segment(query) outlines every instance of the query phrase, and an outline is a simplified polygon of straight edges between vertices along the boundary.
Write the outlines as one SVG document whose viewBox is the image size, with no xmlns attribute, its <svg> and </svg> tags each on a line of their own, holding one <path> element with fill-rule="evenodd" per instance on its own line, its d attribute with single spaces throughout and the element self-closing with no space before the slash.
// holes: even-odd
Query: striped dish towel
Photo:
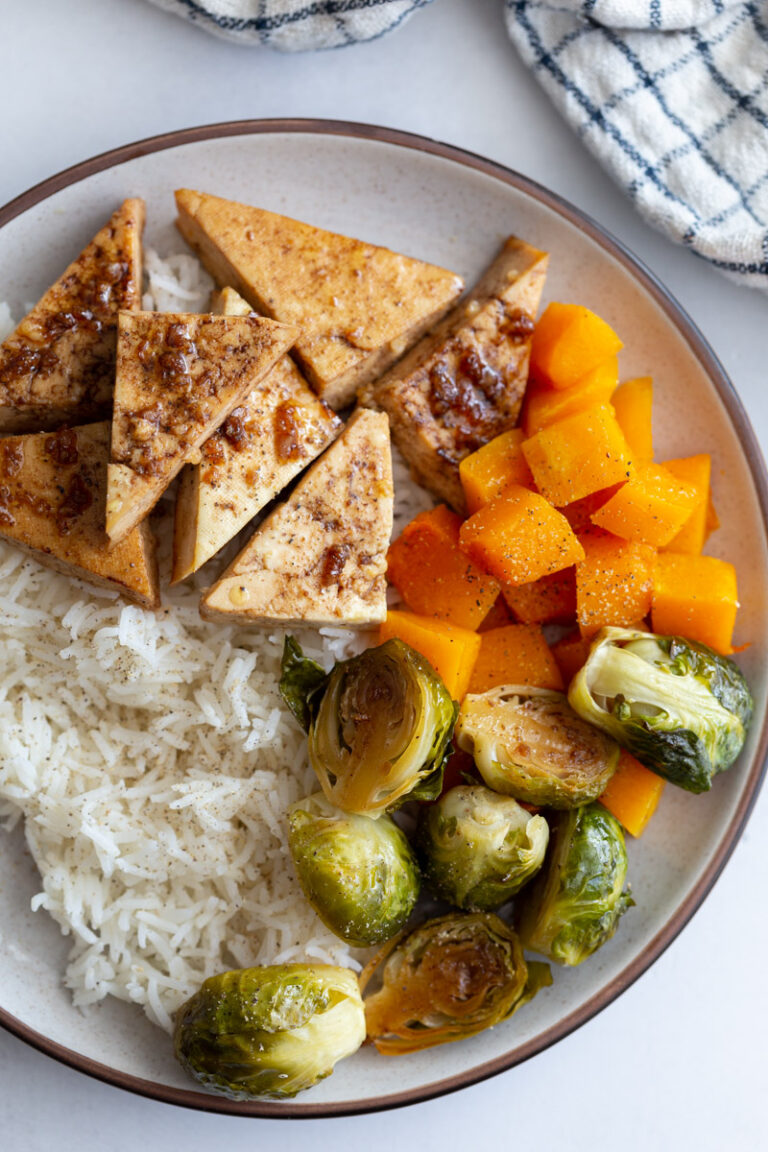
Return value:
<svg viewBox="0 0 768 1152">
<path fill-rule="evenodd" d="M 504 0 L 509 33 L 521 56 L 582 139 L 627 192 L 644 218 L 672 239 L 687 246 L 738 282 L 768 290 L 768 0 L 729 3 L 719 0 Z M 262 44 L 285 51 L 337 47 L 375 38 L 395 28 L 429 0 L 152 0 L 156 5 L 184 16 L 210 31 L 241 42 Z"/>
</svg>

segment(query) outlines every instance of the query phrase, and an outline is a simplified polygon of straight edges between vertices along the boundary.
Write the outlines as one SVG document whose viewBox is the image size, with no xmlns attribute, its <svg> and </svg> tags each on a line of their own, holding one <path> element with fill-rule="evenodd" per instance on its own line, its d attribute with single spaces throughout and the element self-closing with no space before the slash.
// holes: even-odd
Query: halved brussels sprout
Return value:
<svg viewBox="0 0 768 1152">
<path fill-rule="evenodd" d="M 600 796 L 617 766 L 621 751 L 615 741 L 585 722 L 575 713 L 562 693 L 534 687 L 513 685 L 499 687 L 482 694 L 465 696 L 454 733 L 459 748 L 472 754 L 483 780 L 493 790 L 532 804 L 566 808 L 586 803 Z"/>
<path fill-rule="evenodd" d="M 305 661 L 297 644 L 289 637 L 284 654 L 281 692 L 299 720 L 307 718 L 309 758 L 328 801 L 347 811 L 374 817 L 405 799 L 433 800 L 440 793 L 444 766 L 457 709 L 443 683 L 427 660 L 400 640 L 392 639 L 347 661 L 337 663 L 327 677 L 313 661 Z"/>
<path fill-rule="evenodd" d="M 585 720 L 609 733 L 650 769 L 684 789 L 697 793 L 709 790 L 714 775 L 730 767 L 742 748 L 754 708 L 749 688 L 736 664 L 701 644 L 678 637 L 663 636 L 624 628 L 603 628 L 594 641 L 587 662 L 571 683 L 569 699 L 572 706 Z"/>
<path fill-rule="evenodd" d="M 554 818 L 548 860 L 536 879 L 521 895 L 515 906 L 517 928 L 524 946 L 560 964 L 571 966 L 581 963 L 614 934 L 620 917 L 634 902 L 624 887 L 627 869 L 627 858 L 623 832 L 618 821 L 598 803 L 557 814 Z"/>
<path fill-rule="evenodd" d="M 380 1052 L 388 1054 L 407 1053 L 471 1036 L 506 1019 L 551 981 L 549 965 L 535 962 L 526 966 L 518 936 L 496 916 L 488 913 L 457 913 L 427 922 L 386 947 L 364 970 L 360 983 L 364 994 L 371 982 L 375 989 L 364 997 L 368 1036 Z"/>
<path fill-rule="evenodd" d="M 398 826 L 385 814 L 377 819 L 343 812 L 330 803 L 323 794 L 318 793 L 291 806 L 288 814 L 289 834 L 288 839 L 299 879 L 307 898 L 326 925 L 341 938 L 356 946 L 380 944 L 390 939 L 402 929 L 418 898 L 420 884 L 418 866 L 407 839 Z"/>
<path fill-rule="evenodd" d="M 436 804 L 421 810 L 416 841 L 417 851 L 427 885 L 434 894 L 463 909 L 490 911 L 499 907 L 519 891 L 543 864 L 549 836 L 548 824 L 544 817 L 530 814 L 512 798 L 500 795 L 481 785 L 456 786 L 444 794 Z"/>
<path fill-rule="evenodd" d="M 365 1017 L 357 979 L 350 970 L 327 965 L 286 964 L 228 971 L 205 980 L 200 989 L 176 1012 L 174 1039 L 176 1056 L 189 1073 L 207 1087 L 235 1099 L 257 1097 L 289 1098 L 331 1074 L 337 1061 L 356 1052 L 365 1038 Z"/>
</svg>

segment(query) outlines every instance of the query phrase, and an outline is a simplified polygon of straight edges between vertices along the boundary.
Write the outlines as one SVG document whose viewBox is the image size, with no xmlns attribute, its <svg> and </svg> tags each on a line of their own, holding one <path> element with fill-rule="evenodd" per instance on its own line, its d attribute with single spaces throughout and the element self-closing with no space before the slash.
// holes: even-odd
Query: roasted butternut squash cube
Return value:
<svg viewBox="0 0 768 1152">
<path fill-rule="evenodd" d="M 576 610 L 576 595 L 575 568 L 571 567 L 542 577 L 531 583 L 505 588 L 503 594 L 508 605 L 521 623 L 530 624 L 567 623 L 574 618 Z"/>
<path fill-rule="evenodd" d="M 535 382 L 528 384 L 521 423 L 527 438 L 540 429 L 590 407 L 607 404 L 615 392 L 618 381 L 618 359 L 614 357 L 597 366 L 568 388 L 557 389 Z"/>
<path fill-rule="evenodd" d="M 480 652 L 470 681 L 469 692 L 480 693 L 502 685 L 529 685 L 563 691 L 563 681 L 557 664 L 539 626 L 522 624 L 507 626 L 482 633 Z"/>
<path fill-rule="evenodd" d="M 592 515 L 608 501 L 622 485 L 616 484 L 605 489 L 601 489 L 560 509 L 565 516 L 577 536 L 596 530 L 592 520 Z"/>
<path fill-rule="evenodd" d="M 712 533 L 719 529 L 720 525 L 720 521 L 713 500 L 711 491 L 710 489 L 707 505 L 705 528 L 705 537 L 707 540 Z"/>
<path fill-rule="evenodd" d="M 701 498 L 689 519 L 665 547 L 671 551 L 696 555 L 701 554 L 708 535 L 707 526 L 710 496 L 711 457 L 707 454 L 699 454 L 694 456 L 665 461 L 663 466 L 683 485 L 695 488 Z"/>
<path fill-rule="evenodd" d="M 500 435 L 461 461 L 459 468 L 460 479 L 464 492 L 467 509 L 470 515 L 499 495 L 512 483 L 533 488 L 533 477 L 521 449 L 524 434 L 521 428 L 514 428 Z"/>
<path fill-rule="evenodd" d="M 390 547 L 388 555 L 388 579 L 396 587 L 408 607 L 418 614 L 435 617 L 474 631 L 479 626 L 497 599 L 500 589 L 498 582 L 471 562 L 459 546 L 460 517 L 443 504 L 419 515 L 409 523 Z"/>
<path fill-rule="evenodd" d="M 565 518 L 541 496 L 521 486 L 511 486 L 504 494 L 488 504 L 464 523 L 460 531 L 460 544 L 469 557 L 496 577 L 502 584 L 515 585 L 528 583 L 542 576 L 568 567 L 583 558 L 583 550 Z"/>
<path fill-rule="evenodd" d="M 608 324 L 593 312 L 580 305 L 553 302 L 548 305 L 538 322 L 534 332 L 531 356 L 531 371 L 533 376 L 555 388 L 568 388 L 601 363 L 614 357 L 624 345 Z"/>
<path fill-rule="evenodd" d="M 585 553 L 585 559 L 576 566 L 576 591 L 578 624 L 583 637 L 590 638 L 604 626 L 631 626 L 642 620 L 650 612 L 656 556 L 655 550 L 646 545 L 621 539 L 608 533 L 591 533 L 579 538 Z"/>
<path fill-rule="evenodd" d="M 522 451 L 531 469 L 537 489 L 555 506 L 562 507 L 600 490 L 629 479 L 633 471 L 631 452 L 611 408 L 605 405 L 590 408 L 547 426 L 522 443 Z"/>
<path fill-rule="evenodd" d="M 622 383 L 616 390 L 611 398 L 611 403 L 616 415 L 617 420 L 632 451 L 633 459 L 638 466 L 653 461 L 652 424 L 653 385 L 651 377 L 640 377 Z"/>
<path fill-rule="evenodd" d="M 477 633 L 445 622 L 408 612 L 399 611 L 388 611 L 386 619 L 380 626 L 379 638 L 381 643 L 393 638 L 402 640 L 424 656 L 442 679 L 453 700 L 461 700 L 467 691 L 481 645 L 481 638 Z"/>
<path fill-rule="evenodd" d="M 659 548 L 670 542 L 706 497 L 692 484 L 683 484 L 669 471 L 660 465 L 648 464 L 639 468 L 626 484 L 621 487 L 610 500 L 592 515 L 593 523 L 617 536 Z"/>
<path fill-rule="evenodd" d="M 636 838 L 641 835 L 656 809 L 664 788 L 664 779 L 643 765 L 626 751 L 622 750 L 618 766 L 599 800 L 619 821 L 628 832 Z"/>
<path fill-rule="evenodd" d="M 481 633 L 485 631 L 505 626 L 514 622 L 512 614 L 508 608 L 503 594 L 500 594 L 492 607 L 477 630 Z"/>
<path fill-rule="evenodd" d="M 679 635 L 706 644 L 722 654 L 729 655 L 732 651 L 732 636 L 738 605 L 736 570 L 732 564 L 714 557 L 663 552 L 659 554 L 654 580 L 651 617 L 653 630 L 661 634 Z"/>
<path fill-rule="evenodd" d="M 567 686 L 576 674 L 586 662 L 591 644 L 591 640 L 584 638 L 578 630 L 567 634 L 552 646 L 552 652 L 560 670 L 565 685 Z"/>
</svg>

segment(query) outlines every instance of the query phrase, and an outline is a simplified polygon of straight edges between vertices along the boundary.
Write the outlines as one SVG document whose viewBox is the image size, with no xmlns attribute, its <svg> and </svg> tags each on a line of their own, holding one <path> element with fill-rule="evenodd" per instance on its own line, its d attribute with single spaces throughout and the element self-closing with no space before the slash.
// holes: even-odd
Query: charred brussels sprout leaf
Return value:
<svg viewBox="0 0 768 1152">
<path fill-rule="evenodd" d="M 556 815 L 554 819 L 548 859 L 535 881 L 523 893 L 516 904 L 517 925 L 524 946 L 560 964 L 572 966 L 581 963 L 614 934 L 621 916 L 634 902 L 624 888 L 627 869 L 627 857 L 622 829 L 617 820 L 597 803 Z"/>
<path fill-rule="evenodd" d="M 308 732 L 313 714 L 312 699 L 321 688 L 327 679 L 327 674 L 319 664 L 304 656 L 301 648 L 294 637 L 289 636 L 285 638 L 281 666 L 281 676 L 279 687 L 281 695 L 300 725 Z"/>
<path fill-rule="evenodd" d="M 532 804 L 566 808 L 586 803 L 600 796 L 617 766 L 621 750 L 615 740 L 583 721 L 561 693 L 528 686 L 503 686 L 482 694 L 465 696 L 457 721 L 455 737 L 459 748 L 472 754 L 483 780 L 493 790 Z"/>
<path fill-rule="evenodd" d="M 427 922 L 385 948 L 366 968 L 361 978 L 368 1034 L 379 1051 L 388 1054 L 407 1053 L 471 1036 L 508 1018 L 545 986 L 552 984 L 549 967 L 542 963 L 526 965 L 518 937 L 502 920 L 490 913 L 457 913 Z"/>
<path fill-rule="evenodd" d="M 174 1034 L 175 1054 L 183 1066 L 203 1085 L 236 1099 L 255 1097 L 289 1098 L 331 1074 L 337 1061 L 356 1052 L 365 1037 L 365 1018 L 357 980 L 351 971 L 333 966 L 292 964 L 230 971 L 207 979 L 198 991 L 177 1011 Z"/>
<path fill-rule="evenodd" d="M 346 813 L 334 807 L 321 793 L 293 804 L 289 811 L 289 844 L 300 882 L 307 898 L 326 925 L 341 938 L 356 946 L 380 944 L 390 939 L 402 929 L 418 898 L 420 884 L 418 867 L 406 836 L 388 816 L 374 820 L 366 816 Z"/>
<path fill-rule="evenodd" d="M 374 817 L 405 799 L 434 799 L 441 791 L 443 769 L 457 710 L 443 682 L 420 654 L 395 638 L 356 657 L 336 664 L 323 688 L 311 696 L 312 719 L 309 730 L 308 755 L 328 801 L 347 811 Z"/>
<path fill-rule="evenodd" d="M 544 817 L 530 814 L 513 799 L 500 795 L 479 784 L 454 787 L 435 804 L 421 811 L 416 842 L 417 851 L 427 885 L 434 894 L 463 909 L 490 911 L 499 907 L 519 891 L 543 864 L 549 836 L 548 824 Z"/>
<path fill-rule="evenodd" d="M 741 750 L 752 715 L 753 702 L 748 686 L 736 664 L 703 645 L 677 637 L 661 636 L 629 629 L 605 628 L 598 634 L 584 668 L 574 678 L 568 696 L 573 707 L 585 720 L 603 729 L 653 771 L 688 791 L 699 793 L 710 789 L 713 776 L 731 766 Z"/>
</svg>

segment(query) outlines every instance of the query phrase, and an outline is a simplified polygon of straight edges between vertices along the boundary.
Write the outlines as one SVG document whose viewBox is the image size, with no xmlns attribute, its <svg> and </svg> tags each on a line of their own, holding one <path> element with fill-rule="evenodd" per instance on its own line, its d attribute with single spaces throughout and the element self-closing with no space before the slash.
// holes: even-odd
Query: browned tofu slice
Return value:
<svg viewBox="0 0 768 1152">
<path fill-rule="evenodd" d="M 110 415 L 114 380 L 117 321 L 118 311 L 140 309 L 142 272 L 141 241 L 145 212 L 142 199 L 128 199 L 0 347 L 0 433 L 53 429 L 66 422 L 79 424 Z"/>
<path fill-rule="evenodd" d="M 400 362 L 369 390 L 374 402 L 390 415 L 393 438 L 421 484 L 461 513 L 465 510 L 458 465 L 464 457 L 516 424 L 526 386 L 532 333 L 546 273 L 548 255 L 511 236 L 472 293 Z"/>
<path fill-rule="evenodd" d="M 223 316 L 142 312 L 120 313 L 111 452 L 108 476 L 106 531 L 113 543 L 123 539 L 148 513 L 185 463 L 200 462 L 200 447 L 294 342 L 296 328 L 256 316 Z"/>
<path fill-rule="evenodd" d="M 369 627 L 386 618 L 386 557 L 392 528 L 393 492 L 388 420 L 385 414 L 361 409 L 354 413 L 342 434 L 311 467 L 286 502 L 270 514 L 216 584 L 202 597 L 201 612 L 204 618 L 262 624 Z"/>
<path fill-rule="evenodd" d="M 448 310 L 464 288 L 461 278 L 445 269 L 260 209 L 189 190 L 177 191 L 178 227 L 220 285 L 232 285 L 258 312 L 298 326 L 302 330 L 294 352 L 317 395 L 337 410 L 353 402 L 357 389 L 381 374 Z"/>
<path fill-rule="evenodd" d="M 293 361 L 285 354 L 203 445 L 201 463 L 184 468 L 177 496 L 175 512 L 172 583 L 182 580 L 208 561 L 333 440 L 343 426 L 340 420 L 309 388 Z M 225 315 L 250 315 L 251 307 L 229 287 L 214 297 L 212 312 Z"/>
<path fill-rule="evenodd" d="M 113 588 L 140 605 L 151 608 L 160 604 L 154 540 L 147 522 L 134 529 L 115 547 L 110 549 L 104 526 L 107 474 L 111 429 L 107 421 L 82 427 L 69 428 L 50 434 L 45 433 L 6 437 L 0 441 L 0 535 L 55 570 L 75 576 L 102 587 Z"/>
</svg>

